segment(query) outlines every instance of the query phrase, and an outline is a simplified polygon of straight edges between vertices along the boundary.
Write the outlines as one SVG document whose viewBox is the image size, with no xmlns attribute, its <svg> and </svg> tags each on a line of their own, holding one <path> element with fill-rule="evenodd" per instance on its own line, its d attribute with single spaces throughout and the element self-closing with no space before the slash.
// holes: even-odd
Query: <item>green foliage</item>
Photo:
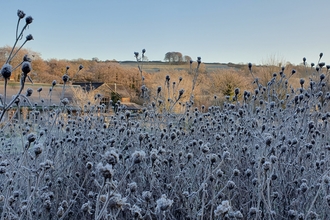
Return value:
<svg viewBox="0 0 330 220">
<path fill-rule="evenodd" d="M 111 98 L 113 107 L 121 98 L 121 97 L 118 93 L 112 92 L 111 93 Z"/>
</svg>

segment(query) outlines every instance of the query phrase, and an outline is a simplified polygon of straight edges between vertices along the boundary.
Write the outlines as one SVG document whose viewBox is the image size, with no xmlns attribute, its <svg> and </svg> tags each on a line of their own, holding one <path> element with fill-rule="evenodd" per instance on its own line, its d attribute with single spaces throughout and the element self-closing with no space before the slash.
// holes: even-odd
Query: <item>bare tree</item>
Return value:
<svg viewBox="0 0 330 220">
<path fill-rule="evenodd" d="M 190 62 L 192 59 L 190 56 L 186 55 L 183 57 L 183 61 L 186 62 Z"/>
<path fill-rule="evenodd" d="M 167 52 L 165 55 L 165 56 L 164 60 L 170 63 L 182 63 L 184 59 L 183 60 L 183 56 L 181 52 Z"/>
</svg>

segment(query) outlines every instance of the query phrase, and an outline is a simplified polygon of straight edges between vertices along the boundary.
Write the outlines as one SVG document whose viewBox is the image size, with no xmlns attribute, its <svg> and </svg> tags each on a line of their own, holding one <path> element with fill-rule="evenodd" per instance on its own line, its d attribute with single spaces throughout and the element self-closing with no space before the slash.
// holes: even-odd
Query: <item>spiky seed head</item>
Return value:
<svg viewBox="0 0 330 220">
<path fill-rule="evenodd" d="M 25 75 L 32 71 L 31 63 L 27 61 L 24 61 L 21 68 L 22 71 Z"/>
<path fill-rule="evenodd" d="M 29 41 L 34 39 L 32 35 L 30 34 L 26 36 L 26 41 Z"/>
<path fill-rule="evenodd" d="M 25 17 L 25 13 L 21 10 L 18 10 L 17 13 L 17 17 L 18 15 L 19 19 L 23 19 Z"/>
<path fill-rule="evenodd" d="M 25 22 L 26 20 L 26 24 L 31 24 L 33 22 L 33 18 L 31 16 L 27 16 L 29 17 L 26 17 Z"/>
<path fill-rule="evenodd" d="M 69 76 L 66 74 L 62 76 L 62 79 L 65 84 L 69 79 Z"/>
<path fill-rule="evenodd" d="M 12 73 L 12 67 L 11 65 L 6 63 L 6 65 L 5 63 L 1 69 L 1 75 L 4 77 L 2 78 L 9 79 Z"/>
</svg>

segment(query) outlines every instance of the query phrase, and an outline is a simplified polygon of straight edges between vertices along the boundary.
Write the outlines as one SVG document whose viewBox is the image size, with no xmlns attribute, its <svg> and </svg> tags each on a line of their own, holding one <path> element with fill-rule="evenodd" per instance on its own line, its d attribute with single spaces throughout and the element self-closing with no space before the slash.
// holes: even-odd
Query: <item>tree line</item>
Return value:
<svg viewBox="0 0 330 220">
<path fill-rule="evenodd" d="M 69 82 L 94 82 L 117 83 L 124 85 L 126 89 L 130 94 L 133 101 L 133 97 L 138 97 L 142 86 L 141 77 L 137 66 L 135 67 L 122 66 L 118 62 L 108 61 L 101 61 L 97 59 L 85 60 L 86 59 L 65 60 L 53 59 L 43 60 L 40 54 L 31 50 L 26 49 L 22 49 L 17 56 L 13 59 L 11 64 L 14 67 L 20 64 L 24 55 L 27 53 L 32 60 L 32 68 L 31 77 L 34 83 L 44 83 L 51 84 L 54 79 L 61 84 L 62 77 L 65 73 L 68 66 Z M 232 96 L 236 87 L 240 87 L 242 91 L 245 89 L 252 90 L 254 86 L 247 66 L 243 69 L 232 68 L 226 69 L 220 69 L 210 72 L 207 71 L 204 64 L 202 63 L 199 70 L 200 75 L 198 78 L 198 83 L 195 96 L 196 105 L 201 98 L 204 104 L 207 98 L 211 105 L 214 100 L 212 98 L 214 94 L 219 97 Z M 144 79 L 144 83 L 152 93 L 156 91 L 158 86 L 165 80 L 165 76 L 170 76 L 174 79 L 175 78 L 183 77 L 183 81 L 180 84 L 185 91 L 191 90 L 191 83 L 193 80 L 193 75 L 190 70 L 195 68 L 196 62 L 191 65 L 187 65 L 187 68 L 179 71 L 173 70 L 162 70 L 156 74 L 143 72 Z M 306 71 L 305 67 L 301 65 L 294 66 L 287 62 L 284 73 L 290 75 L 293 68 L 297 71 L 290 79 L 290 84 L 296 88 L 300 87 L 299 78 L 307 78 L 312 74 L 313 70 Z M 254 73 L 258 78 L 260 84 L 265 85 L 274 77 L 274 73 L 281 71 L 281 67 L 274 65 L 258 67 L 254 69 Z M 183 56 L 178 52 L 168 52 L 165 60 L 171 63 L 187 62 L 192 59 L 188 56 Z M 10 52 L 10 47 L 0 47 L 0 61 L 4 63 Z M 20 68 L 17 68 L 12 74 L 11 81 L 19 82 L 20 72 Z M 84 68 L 77 74 L 77 70 L 81 64 Z M 177 82 L 173 86 L 179 83 Z"/>
<path fill-rule="evenodd" d="M 165 60 L 167 62 L 174 64 L 181 64 L 187 62 L 189 62 L 193 59 L 190 56 L 186 55 L 183 56 L 181 52 L 167 52 L 165 55 L 164 61 Z"/>
</svg>

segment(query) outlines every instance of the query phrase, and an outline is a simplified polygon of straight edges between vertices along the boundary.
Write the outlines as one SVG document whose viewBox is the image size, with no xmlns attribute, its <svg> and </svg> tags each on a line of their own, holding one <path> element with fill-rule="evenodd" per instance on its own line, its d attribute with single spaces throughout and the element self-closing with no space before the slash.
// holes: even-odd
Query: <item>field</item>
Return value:
<svg viewBox="0 0 330 220">
<path fill-rule="evenodd" d="M 148 73 L 154 73 L 162 71 L 176 70 L 179 71 L 183 70 L 187 70 L 191 67 L 190 66 L 187 62 L 187 64 L 171 64 L 166 62 L 158 61 L 153 61 L 149 62 L 144 62 L 143 65 L 143 70 Z M 203 63 L 205 66 L 206 71 L 210 72 L 221 69 L 227 69 L 231 68 L 228 64 L 214 63 Z M 123 62 L 119 62 L 121 66 L 126 67 L 130 67 L 135 68 L 137 64 L 136 61 L 121 61 Z"/>
</svg>

